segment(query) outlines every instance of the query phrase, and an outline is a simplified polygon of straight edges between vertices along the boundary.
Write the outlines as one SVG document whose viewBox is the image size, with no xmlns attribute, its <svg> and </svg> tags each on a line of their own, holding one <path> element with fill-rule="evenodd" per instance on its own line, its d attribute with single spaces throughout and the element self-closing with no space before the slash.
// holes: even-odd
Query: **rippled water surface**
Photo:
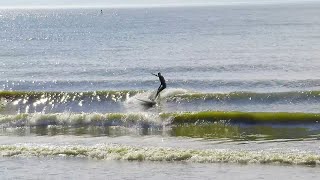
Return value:
<svg viewBox="0 0 320 180">
<path fill-rule="evenodd" d="M 161 179 L 165 178 L 180 179 L 276 179 L 319 178 L 316 172 L 320 163 L 319 139 L 320 131 L 319 121 L 320 81 L 319 41 L 320 21 L 318 17 L 320 4 L 303 4 L 259 5 L 155 8 L 105 9 L 102 15 L 99 9 L 58 9 L 0 10 L 0 171 L 0 176 L 9 179 Z M 154 97 L 159 84 L 157 77 L 150 75 L 161 71 L 167 82 L 167 88 L 161 93 L 154 106 L 140 101 Z"/>
</svg>

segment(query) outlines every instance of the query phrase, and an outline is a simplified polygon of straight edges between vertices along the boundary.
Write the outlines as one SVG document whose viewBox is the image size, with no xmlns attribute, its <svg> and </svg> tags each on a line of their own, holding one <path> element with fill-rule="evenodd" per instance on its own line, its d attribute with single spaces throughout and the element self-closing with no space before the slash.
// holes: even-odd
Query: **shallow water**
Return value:
<svg viewBox="0 0 320 180">
<path fill-rule="evenodd" d="M 0 161 L 6 162 L 6 166 L 2 166 L 0 174 L 3 177 L 7 177 L 7 179 L 160 179 L 168 178 L 173 179 L 272 179 L 276 178 L 291 179 L 301 179 L 305 178 L 310 179 L 315 179 L 319 178 L 317 168 L 307 167 L 285 166 L 273 166 L 265 165 L 259 166 L 228 164 L 197 164 L 169 162 L 170 163 L 148 162 L 109 161 L 102 161 L 68 158 L 56 158 L 52 159 L 44 158 L 29 158 L 31 159 L 20 158 L 8 159 L 4 158 Z M 19 166 L 24 163 L 24 166 Z"/>
</svg>

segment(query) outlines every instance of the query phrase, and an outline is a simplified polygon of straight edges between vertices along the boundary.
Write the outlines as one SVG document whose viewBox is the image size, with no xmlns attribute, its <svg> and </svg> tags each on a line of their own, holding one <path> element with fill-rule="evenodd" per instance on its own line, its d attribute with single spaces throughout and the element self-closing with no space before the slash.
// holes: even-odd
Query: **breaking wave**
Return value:
<svg viewBox="0 0 320 180">
<path fill-rule="evenodd" d="M 259 124 L 317 124 L 320 120 L 320 114 L 314 113 L 299 113 L 277 112 L 239 112 L 217 111 L 205 111 L 201 112 L 191 112 L 169 113 L 161 113 L 157 114 L 149 113 L 75 113 L 58 113 L 48 114 L 36 113 L 12 115 L 0 115 L 0 125 L 3 127 L 39 126 L 57 125 L 66 126 L 121 126 L 131 124 L 144 124 L 163 125 L 164 122 L 167 125 L 190 124 L 213 123 L 223 121 L 227 121 L 228 123 Z"/>
<path fill-rule="evenodd" d="M 186 162 L 209 163 L 232 163 L 247 164 L 251 163 L 258 164 L 273 164 L 318 166 L 320 163 L 320 155 L 315 153 L 295 151 L 291 152 L 284 152 L 278 151 L 274 152 L 270 151 L 248 151 L 242 150 L 220 149 L 201 150 L 193 149 L 166 148 L 164 147 L 137 147 L 124 145 L 106 144 L 98 144 L 93 146 L 75 145 L 58 145 L 36 144 L 18 144 L 14 145 L 0 145 L 0 156 L 5 157 L 65 157 L 75 157 L 102 160 L 118 160 L 141 161 L 167 161 L 172 162 L 179 161 Z"/>
</svg>

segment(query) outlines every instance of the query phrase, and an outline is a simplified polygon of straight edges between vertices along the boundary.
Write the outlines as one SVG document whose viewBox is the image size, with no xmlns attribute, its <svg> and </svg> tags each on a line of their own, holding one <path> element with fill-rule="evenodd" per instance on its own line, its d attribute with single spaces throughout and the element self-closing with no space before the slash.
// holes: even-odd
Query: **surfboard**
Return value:
<svg viewBox="0 0 320 180">
<path fill-rule="evenodd" d="M 143 99 L 135 98 L 140 101 L 144 104 L 152 106 L 156 104 L 156 101 L 155 101 L 148 99 Z"/>
</svg>

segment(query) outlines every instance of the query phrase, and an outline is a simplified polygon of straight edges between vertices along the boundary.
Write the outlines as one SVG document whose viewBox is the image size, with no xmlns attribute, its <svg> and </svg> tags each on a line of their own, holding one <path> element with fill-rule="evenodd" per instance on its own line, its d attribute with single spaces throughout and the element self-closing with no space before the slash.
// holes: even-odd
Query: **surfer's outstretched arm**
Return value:
<svg viewBox="0 0 320 180">
<path fill-rule="evenodd" d="M 153 73 L 150 73 L 153 75 L 158 77 L 159 76 Z"/>
</svg>

